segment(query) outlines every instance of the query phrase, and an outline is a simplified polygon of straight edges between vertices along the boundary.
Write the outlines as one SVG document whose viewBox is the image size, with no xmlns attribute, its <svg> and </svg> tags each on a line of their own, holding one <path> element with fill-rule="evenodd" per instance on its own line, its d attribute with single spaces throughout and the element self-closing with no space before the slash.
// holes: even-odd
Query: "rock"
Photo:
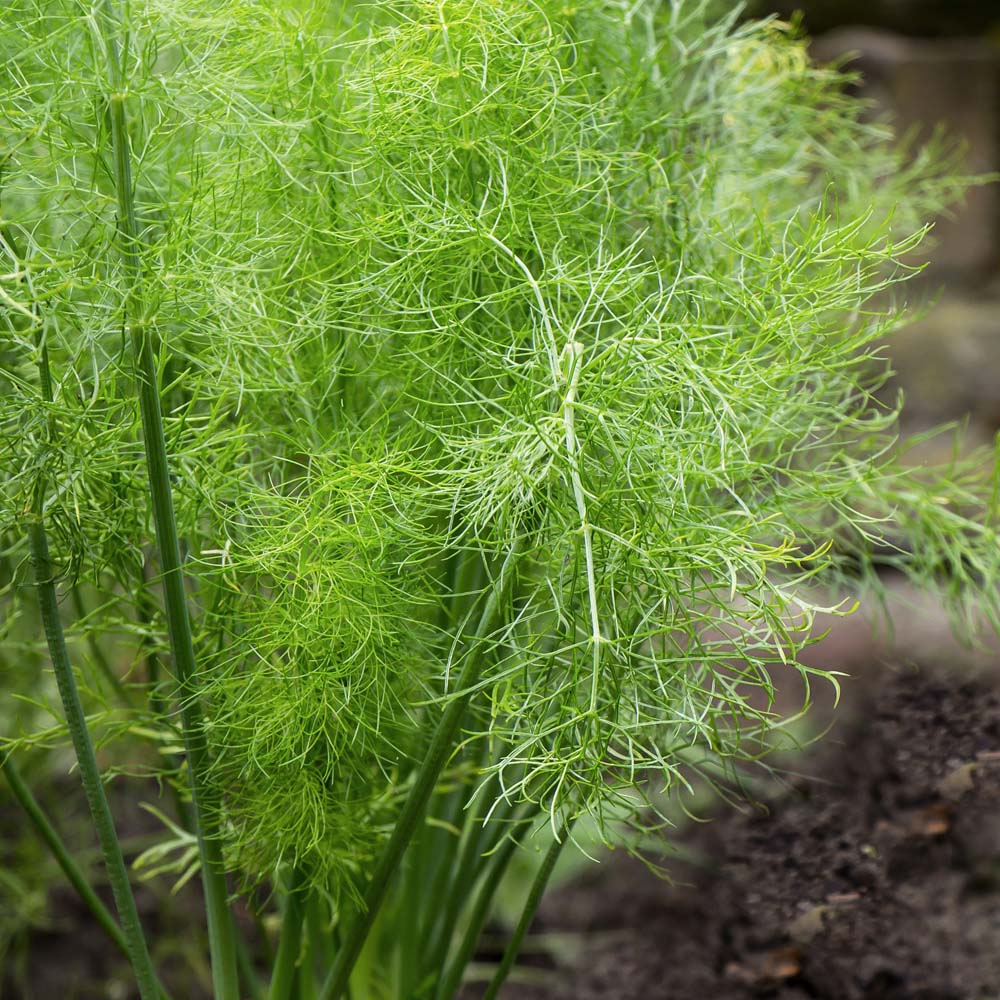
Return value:
<svg viewBox="0 0 1000 1000">
<path fill-rule="evenodd" d="M 971 35 L 987 32 L 1000 21 L 1000 13 L 995 5 L 987 0 L 776 0 L 756 4 L 757 11 L 776 11 L 786 18 L 801 10 L 809 30 L 815 33 L 846 25 L 862 25 L 882 27 L 912 35 L 942 36 Z"/>
<path fill-rule="evenodd" d="M 938 783 L 937 790 L 945 799 L 957 803 L 967 793 L 973 790 L 975 786 L 974 773 L 976 766 L 975 761 L 961 765 L 950 772 Z"/>
<path fill-rule="evenodd" d="M 1000 425 L 1000 386 L 995 373 L 1000 371 L 1000 303 L 990 298 L 976 300 L 948 297 L 930 310 L 926 316 L 893 337 L 886 352 L 896 373 L 891 392 L 901 388 L 907 397 L 903 415 L 909 429 L 915 430 L 948 421 L 969 418 L 980 439 L 988 439 Z"/>
<path fill-rule="evenodd" d="M 811 907 L 790 923 L 788 930 L 789 936 L 797 944 L 806 944 L 825 930 L 825 919 L 832 911 L 832 907 L 827 905 L 817 905 Z"/>
<path fill-rule="evenodd" d="M 888 115 L 902 135 L 914 130 L 918 138 L 928 138 L 937 126 L 943 125 L 948 135 L 966 146 L 964 172 L 982 176 L 1000 168 L 1000 45 L 974 38 L 939 41 L 919 40 L 879 30 L 853 28 L 832 31 L 814 42 L 813 51 L 819 62 L 839 62 L 851 54 L 847 67 L 862 74 L 861 96 L 876 103 L 877 115 Z M 933 231 L 935 245 L 932 262 L 921 281 L 975 284 L 996 271 L 1000 238 L 1000 185 L 993 183 L 971 188 L 953 217 L 938 220 Z"/>
</svg>

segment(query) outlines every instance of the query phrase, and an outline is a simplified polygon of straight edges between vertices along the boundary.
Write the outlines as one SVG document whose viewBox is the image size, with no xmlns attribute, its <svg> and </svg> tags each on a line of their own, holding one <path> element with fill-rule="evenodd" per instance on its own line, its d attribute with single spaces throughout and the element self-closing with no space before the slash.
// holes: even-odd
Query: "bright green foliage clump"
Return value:
<svg viewBox="0 0 1000 1000">
<path fill-rule="evenodd" d="M 132 367 L 122 347 L 122 316 L 137 317 L 156 350 L 178 528 L 186 548 L 197 671 L 193 684 L 209 748 L 208 781 L 228 863 L 249 881 L 293 878 L 323 895 L 326 917 L 348 927 L 376 856 L 426 774 L 436 783 L 429 822 L 410 844 L 396 910 L 414 935 L 394 970 L 400 997 L 418 995 L 452 953 L 448 917 L 407 914 L 406 901 L 469 890 L 509 831 L 591 817 L 609 844 L 650 819 L 651 801 L 701 767 L 714 773 L 756 754 L 785 720 L 771 713 L 771 666 L 796 660 L 820 602 L 839 606 L 886 563 L 946 592 L 960 611 L 979 601 L 997 621 L 998 544 L 991 501 L 968 470 L 912 472 L 891 458 L 895 415 L 872 396 L 885 377 L 875 346 L 905 319 L 892 289 L 913 271 L 924 223 L 962 189 L 933 150 L 910 159 L 841 92 L 843 77 L 808 63 L 803 40 L 785 25 L 709 21 L 698 2 L 426 0 L 381 4 L 134 2 L 120 66 L 129 125 L 125 146 L 109 141 L 121 26 L 70 3 L 15 0 L 0 33 L 5 92 L 0 209 L 4 316 L 0 530 L 17 565 L 30 522 L 41 513 L 66 585 L 87 579 L 100 588 L 108 631 L 133 639 L 136 681 L 163 631 Z M 113 156 L 131 158 L 138 264 L 114 250 L 122 195 Z M 442 771 L 430 766 L 443 707 L 471 693 Z M 47 403 L 36 368 L 44 345 L 55 393 Z M 172 689 L 151 686 L 159 726 Z"/>
<path fill-rule="evenodd" d="M 341 463 L 317 455 L 308 474 L 289 491 L 253 498 L 254 507 L 240 516 L 243 549 L 235 540 L 219 583 L 241 593 L 238 598 L 223 597 L 219 626 L 226 640 L 205 681 L 212 697 L 211 732 L 219 750 L 215 767 L 225 786 L 238 849 L 254 874 L 272 873 L 283 859 L 308 863 L 313 876 L 331 888 L 356 872 L 392 819 L 393 774 L 412 747 L 417 724 L 410 705 L 434 698 L 436 679 L 429 668 L 434 647 L 428 623 L 432 584 L 422 567 L 407 564 L 424 542 L 405 528 L 409 518 L 399 510 L 400 492 L 390 493 L 378 462 L 356 463 L 345 454 Z"/>
</svg>

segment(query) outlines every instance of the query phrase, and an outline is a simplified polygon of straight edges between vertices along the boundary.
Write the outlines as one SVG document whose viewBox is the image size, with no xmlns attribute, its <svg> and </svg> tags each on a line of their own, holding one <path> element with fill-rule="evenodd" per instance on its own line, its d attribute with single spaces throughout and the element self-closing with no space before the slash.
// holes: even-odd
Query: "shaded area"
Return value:
<svg viewBox="0 0 1000 1000">
<path fill-rule="evenodd" d="M 810 32 L 821 32 L 846 24 L 877 26 L 912 35 L 935 36 L 954 36 L 987 31 L 1000 24 L 1000 10 L 989 0 L 777 0 L 752 4 L 755 13 L 776 11 L 787 17 L 801 11 Z"/>
<path fill-rule="evenodd" d="M 781 1000 L 972 1000 L 1000 995 L 1000 723 L 999 679 L 899 669 L 869 672 L 854 711 L 781 792 L 771 797 L 768 810 L 722 813 L 712 824 L 690 827 L 676 844 L 686 861 L 671 865 L 676 887 L 656 882 L 637 862 L 610 861 L 588 879 L 553 894 L 537 930 L 566 934 L 563 956 L 540 960 L 552 970 L 551 987 L 510 986 L 507 1000 L 635 1000 L 701 997 L 722 1000 L 770 997 Z"/>
</svg>

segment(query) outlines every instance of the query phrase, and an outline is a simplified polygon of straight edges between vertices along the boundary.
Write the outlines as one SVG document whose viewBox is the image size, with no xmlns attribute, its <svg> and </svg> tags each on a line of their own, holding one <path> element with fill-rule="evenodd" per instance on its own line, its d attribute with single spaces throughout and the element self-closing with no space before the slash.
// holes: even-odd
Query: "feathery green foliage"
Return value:
<svg viewBox="0 0 1000 1000">
<path fill-rule="evenodd" d="M 11 0 L 0 34 L 4 103 L 0 110 L 0 304 L 3 308 L 0 531 L 19 580 L 37 491 L 64 588 L 88 580 L 102 596 L 86 627 L 131 662 L 134 729 L 171 738 L 182 705 L 186 738 L 206 748 L 195 800 L 240 885 L 296 886 L 278 984 L 291 977 L 290 955 L 322 982 L 331 935 L 344 946 L 324 996 L 336 996 L 352 971 L 360 996 L 434 997 L 470 956 L 462 918 L 483 920 L 509 836 L 589 818 L 609 845 L 662 821 L 663 793 L 757 757 L 789 721 L 772 712 L 772 666 L 796 662 L 822 606 L 846 609 L 884 563 L 944 592 L 966 625 L 974 605 L 998 622 L 996 500 L 975 458 L 944 472 L 912 471 L 893 451 L 896 414 L 875 399 L 886 373 L 877 346 L 907 319 L 897 289 L 914 271 L 927 220 L 962 192 L 947 149 L 907 152 L 842 92 L 843 76 L 808 63 L 804 40 L 783 23 L 711 19 L 698 1 L 405 0 L 385 5 L 131 0 L 113 32 L 106 11 L 63 0 Z M 142 280 L 141 334 L 154 349 L 196 667 L 177 689 L 158 674 L 165 628 L 142 433 L 124 324 L 134 322 L 135 280 Z M 136 242 L 120 255 L 122 173 L 114 154 L 128 158 Z M 39 344 L 52 361 L 52 399 L 37 384 Z"/>
</svg>

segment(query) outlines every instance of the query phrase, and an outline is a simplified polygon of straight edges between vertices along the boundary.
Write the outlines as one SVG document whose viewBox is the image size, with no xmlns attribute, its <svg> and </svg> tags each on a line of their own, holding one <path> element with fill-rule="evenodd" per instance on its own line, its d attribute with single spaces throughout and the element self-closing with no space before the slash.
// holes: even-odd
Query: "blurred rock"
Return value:
<svg viewBox="0 0 1000 1000">
<path fill-rule="evenodd" d="M 1000 7 L 992 0 L 779 0 L 769 3 L 759 3 L 759 8 L 789 16 L 798 11 L 802 11 L 810 31 L 816 33 L 851 24 L 877 26 L 913 35 L 968 35 L 986 32 L 1000 23 Z"/>
<path fill-rule="evenodd" d="M 919 137 L 928 137 L 938 125 L 966 146 L 965 171 L 979 176 L 1000 168 L 1000 45 L 977 39 L 934 41 L 915 39 L 879 30 L 853 28 L 833 31 L 814 42 L 814 54 L 820 62 L 842 61 L 846 55 L 852 56 L 846 66 L 862 74 L 861 96 L 875 102 L 878 113 L 887 113 L 902 134 L 914 129 Z M 969 285 L 980 283 L 986 275 L 995 272 L 1000 250 L 1000 186 L 994 183 L 973 187 L 953 218 L 939 219 L 934 230 L 935 246 L 932 263 L 923 280 Z"/>
<path fill-rule="evenodd" d="M 927 316 L 894 336 L 888 352 L 897 375 L 892 389 L 902 388 L 906 397 L 904 415 L 906 430 L 917 430 L 951 420 L 969 419 L 972 437 L 987 441 L 1000 424 L 1000 299 L 967 299 L 948 296 L 930 311 Z"/>
</svg>

